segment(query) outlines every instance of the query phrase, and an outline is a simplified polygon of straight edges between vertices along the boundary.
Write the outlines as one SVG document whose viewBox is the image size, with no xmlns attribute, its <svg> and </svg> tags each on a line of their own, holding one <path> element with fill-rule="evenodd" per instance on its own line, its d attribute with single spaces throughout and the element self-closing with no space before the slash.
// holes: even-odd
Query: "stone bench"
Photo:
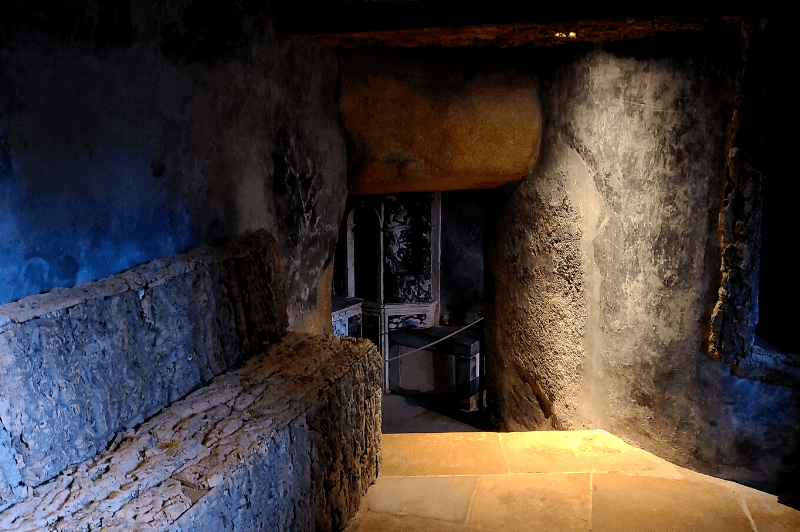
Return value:
<svg viewBox="0 0 800 532">
<path fill-rule="evenodd" d="M 261 354 L 228 371 L 138 426 L 116 436 L 107 451 L 81 463 L 34 489 L 28 488 L 23 500 L 0 513 L 0 530 L 31 531 L 135 530 L 139 531 L 314 530 L 341 530 L 355 513 L 361 496 L 377 476 L 380 459 L 381 356 L 369 341 L 289 333 L 280 344 L 271 345 Z"/>
<path fill-rule="evenodd" d="M 183 254 L 165 257 L 108 278 L 34 296 L 0 306 L 0 510 L 23 500 L 28 490 L 56 476 L 69 467 L 103 452 L 115 433 L 137 424 L 252 354 L 261 351 L 263 345 L 279 340 L 287 328 L 286 297 L 274 238 L 262 231 L 233 240 L 221 248 L 202 247 Z"/>
</svg>

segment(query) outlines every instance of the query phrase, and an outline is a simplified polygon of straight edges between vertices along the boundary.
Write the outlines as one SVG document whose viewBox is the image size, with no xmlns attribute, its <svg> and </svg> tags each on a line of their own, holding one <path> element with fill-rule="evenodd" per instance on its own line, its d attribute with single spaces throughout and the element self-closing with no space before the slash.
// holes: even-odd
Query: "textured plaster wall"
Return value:
<svg viewBox="0 0 800 532">
<path fill-rule="evenodd" d="M 641 42 L 599 50 L 550 56 L 551 67 L 542 69 L 542 94 L 545 123 L 541 156 L 536 169 L 509 196 L 499 215 L 489 263 L 487 314 L 487 356 L 490 402 L 496 422 L 502 429 L 604 428 L 673 461 L 740 480 L 775 486 L 790 478 L 797 465 L 799 396 L 795 390 L 734 378 L 729 367 L 709 353 L 710 318 L 720 281 L 720 216 L 725 195 L 728 133 L 737 99 L 735 79 L 741 65 L 741 41 L 736 27 L 733 31 Z"/>
<path fill-rule="evenodd" d="M 345 150 L 335 103 L 338 66 L 333 50 L 274 33 L 268 10 L 249 6 L 205 7 L 179 3 L 158 6 L 136 1 L 110 19 L 91 2 L 76 2 L 67 9 L 28 13 L 24 3 L 10 8 L 0 28 L 0 299 L 3 303 L 48 290 L 100 278 L 164 255 L 261 228 L 276 236 L 290 295 L 289 314 L 293 328 L 317 305 L 317 286 L 332 253 L 346 197 Z"/>
</svg>

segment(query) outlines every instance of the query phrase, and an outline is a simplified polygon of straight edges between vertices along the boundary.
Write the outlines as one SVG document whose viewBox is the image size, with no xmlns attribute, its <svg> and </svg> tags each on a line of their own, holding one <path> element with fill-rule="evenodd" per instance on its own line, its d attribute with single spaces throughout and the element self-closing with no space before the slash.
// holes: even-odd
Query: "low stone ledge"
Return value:
<svg viewBox="0 0 800 532">
<path fill-rule="evenodd" d="M 738 377 L 762 382 L 768 384 L 800 389 L 800 355 L 783 353 L 773 348 L 754 344 L 748 357 L 740 358 L 737 364 L 731 366 L 731 373 Z"/>
<path fill-rule="evenodd" d="M 287 328 L 286 298 L 275 241 L 268 233 L 262 231 L 233 240 L 221 248 L 202 247 L 181 255 L 168 256 L 102 280 L 52 292 L 0 306 L 0 460 L 0 510 L 23 499 L 27 486 L 36 486 L 77 463 L 101 453 L 116 432 L 141 422 L 269 343 L 279 340 Z"/>
<path fill-rule="evenodd" d="M 0 513 L 0 529 L 24 532 L 44 530 L 61 532 L 86 531 L 94 529 L 187 532 L 239 530 L 342 530 L 356 512 L 361 496 L 378 476 L 380 433 L 381 357 L 369 341 L 290 333 L 280 344 L 271 345 L 264 355 L 252 358 L 241 367 L 216 377 L 211 383 L 166 408 L 135 429 L 117 435 L 110 449 L 26 493 L 25 499 Z"/>
</svg>

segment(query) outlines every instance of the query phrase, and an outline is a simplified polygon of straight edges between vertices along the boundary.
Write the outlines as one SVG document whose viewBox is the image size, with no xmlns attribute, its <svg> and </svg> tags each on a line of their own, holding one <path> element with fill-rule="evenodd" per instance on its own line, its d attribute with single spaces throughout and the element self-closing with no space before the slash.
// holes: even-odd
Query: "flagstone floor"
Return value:
<svg viewBox="0 0 800 532">
<path fill-rule="evenodd" d="M 478 432 L 404 433 L 384 434 L 382 442 L 383 462 L 377 482 L 371 486 L 347 532 L 486 531 L 623 531 L 800 531 L 800 511 L 779 504 L 776 497 L 753 489 L 681 468 L 637 448 L 604 431 L 500 433 Z"/>
</svg>

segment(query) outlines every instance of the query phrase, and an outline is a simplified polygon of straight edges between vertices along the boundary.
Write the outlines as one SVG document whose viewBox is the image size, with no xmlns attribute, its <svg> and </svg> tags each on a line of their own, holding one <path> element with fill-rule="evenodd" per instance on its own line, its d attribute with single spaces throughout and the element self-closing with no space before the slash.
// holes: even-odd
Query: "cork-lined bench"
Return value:
<svg viewBox="0 0 800 532">
<path fill-rule="evenodd" d="M 119 275 L 0 306 L 0 530 L 236 530 L 249 527 L 274 530 L 337 529 L 344 525 L 376 473 L 380 430 L 380 358 L 370 342 L 286 334 L 286 293 L 280 278 L 280 264 L 273 238 L 262 231 L 233 241 L 223 248 L 204 248 L 154 261 Z"/>
<path fill-rule="evenodd" d="M 0 529 L 24 532 L 37 530 L 78 531 L 93 530 L 118 531 L 341 530 L 355 513 L 362 495 L 376 478 L 379 466 L 381 357 L 369 341 L 290 333 L 280 344 L 271 346 L 264 355 L 251 358 L 241 367 L 216 377 L 211 383 L 166 408 L 140 426 L 117 436 L 108 450 L 97 457 L 81 463 L 32 490 L 25 500 L 0 512 Z"/>
</svg>

